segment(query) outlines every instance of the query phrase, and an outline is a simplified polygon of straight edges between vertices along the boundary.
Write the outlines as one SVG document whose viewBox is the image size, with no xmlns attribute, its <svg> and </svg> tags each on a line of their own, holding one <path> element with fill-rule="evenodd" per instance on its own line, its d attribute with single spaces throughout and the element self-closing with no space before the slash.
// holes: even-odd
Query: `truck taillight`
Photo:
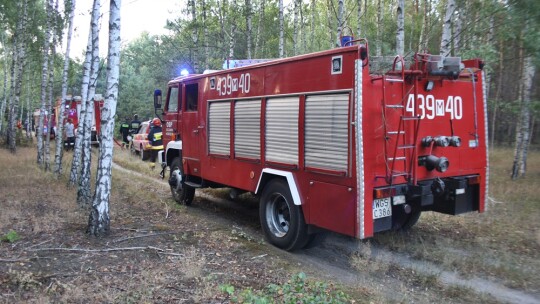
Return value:
<svg viewBox="0 0 540 304">
<path fill-rule="evenodd" d="M 468 183 L 469 185 L 480 184 L 480 177 L 478 174 L 477 176 L 473 176 L 468 178 Z"/>
</svg>

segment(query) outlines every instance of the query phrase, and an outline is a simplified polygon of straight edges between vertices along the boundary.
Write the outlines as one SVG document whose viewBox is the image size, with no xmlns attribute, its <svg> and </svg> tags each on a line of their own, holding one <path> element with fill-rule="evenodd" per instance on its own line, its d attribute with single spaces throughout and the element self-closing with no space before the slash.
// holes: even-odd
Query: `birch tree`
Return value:
<svg viewBox="0 0 540 304">
<path fill-rule="evenodd" d="M 236 42 L 236 31 L 237 27 L 236 20 L 233 19 L 235 18 L 230 18 L 230 23 L 229 44 L 229 53 L 228 57 L 231 59 L 235 58 L 234 57 L 234 49 Z M 230 8 L 230 12 L 236 12 L 237 7 L 237 3 L 236 0 L 232 0 L 232 3 Z"/>
<path fill-rule="evenodd" d="M 298 53 L 298 33 L 299 29 L 298 29 L 299 9 L 300 5 L 299 0 L 294 0 L 293 22 L 293 55 L 297 55 Z"/>
<path fill-rule="evenodd" d="M 116 113 L 116 108 L 118 95 L 119 77 L 120 53 L 120 12 L 121 0 L 110 0 L 109 28 L 109 34 L 106 89 L 105 102 L 102 112 L 102 143 L 100 147 L 100 151 L 96 183 L 96 189 L 91 212 L 89 216 L 89 221 L 87 231 L 89 234 L 97 236 L 106 234 L 110 228 L 109 205 L 112 177 L 113 136 L 114 128 L 114 117 Z"/>
<path fill-rule="evenodd" d="M 23 35 L 26 26 L 25 24 L 27 16 L 27 0 L 17 3 L 22 12 L 22 16 L 17 23 L 17 33 L 15 33 L 15 43 L 14 62 L 17 68 L 13 67 L 14 75 L 12 79 L 14 83 L 9 105 L 7 136 L 9 148 L 12 153 L 16 153 L 16 124 L 18 109 L 20 102 L 23 70 L 25 59 L 25 43 Z"/>
<path fill-rule="evenodd" d="M 264 18 L 265 12 L 266 0 L 260 0 L 259 18 L 257 26 L 257 30 L 255 42 L 255 49 L 254 51 L 255 57 L 260 56 L 259 54 L 259 50 L 261 37 L 261 31 L 262 25 Z"/>
<path fill-rule="evenodd" d="M 336 45 L 337 47 L 341 46 L 341 42 L 340 40 L 342 36 L 343 32 L 344 16 L 344 0 L 338 0 L 337 20 L 337 41 Z"/>
<path fill-rule="evenodd" d="M 65 112 L 65 103 L 67 94 L 68 76 L 70 60 L 70 54 L 71 42 L 73 30 L 73 24 L 76 0 L 71 0 L 71 3 L 69 3 L 69 11 L 68 28 L 66 46 L 66 50 L 64 60 L 64 64 L 62 76 L 61 104 L 59 108 L 59 113 L 57 130 L 58 136 L 56 140 L 56 147 L 55 162 L 54 173 L 56 177 L 60 176 L 62 172 L 63 144 L 63 136 Z"/>
<path fill-rule="evenodd" d="M 452 20 L 455 9 L 455 0 L 447 0 L 447 2 L 443 24 L 441 39 L 440 51 L 440 55 L 445 56 L 449 56 L 451 51 L 452 27 Z"/>
<path fill-rule="evenodd" d="M 361 19 L 362 15 L 362 11 L 361 6 L 362 6 L 362 2 L 361 0 L 357 0 L 357 37 L 360 38 L 362 37 Z M 364 0 L 366 1 L 368 0 Z"/>
<path fill-rule="evenodd" d="M 383 30 L 382 13 L 383 9 L 382 2 L 381 0 L 377 0 L 377 21 L 376 44 L 376 56 L 380 57 L 381 55 L 382 57 L 382 36 Z"/>
<path fill-rule="evenodd" d="M 88 90 L 90 78 L 92 55 L 92 25 L 94 22 L 93 18 L 99 18 L 100 14 L 100 0 L 94 0 L 89 33 L 88 40 L 83 67 L 83 73 L 81 91 L 81 108 L 80 115 L 82 122 L 86 116 L 86 103 L 88 96 Z M 73 158 L 68 187 L 78 185 L 82 155 L 82 145 L 84 130 L 84 123 L 79 123 L 77 129 L 77 133 L 73 155 Z M 98 24 L 98 20 L 94 23 Z"/>
<path fill-rule="evenodd" d="M 278 50 L 279 54 L 279 58 L 283 58 L 284 56 L 284 13 L 283 0 L 279 0 L 279 45 Z"/>
<path fill-rule="evenodd" d="M 398 0 L 397 3 L 397 22 L 396 43 L 396 53 L 400 55 L 404 55 L 404 11 L 405 5 L 404 0 Z"/>
<path fill-rule="evenodd" d="M 49 55 L 49 50 L 52 21 L 51 19 L 53 7 L 53 3 L 52 0 L 47 0 L 46 3 L 47 20 L 45 30 L 45 35 L 43 49 L 43 59 L 42 70 L 41 89 L 40 112 L 36 133 L 37 139 L 37 162 L 39 166 L 44 166 L 44 142 L 43 140 L 44 120 L 46 109 L 46 96 L 48 79 Z"/>
<path fill-rule="evenodd" d="M 56 32 L 57 22 L 58 4 L 58 0 L 56 0 L 54 9 L 52 13 L 52 38 L 51 53 L 51 57 L 49 61 L 49 66 L 48 70 L 49 74 L 48 83 L 48 92 L 46 104 L 47 112 L 47 127 L 48 133 L 45 139 L 44 159 L 45 171 L 51 170 L 50 153 L 50 134 L 52 131 L 53 126 L 52 123 L 53 122 L 52 115 L 54 108 L 53 104 L 54 74 L 54 61 L 56 56 L 57 30 Z"/>
<path fill-rule="evenodd" d="M 251 0 L 245 0 L 246 20 L 246 29 L 247 50 L 247 59 L 252 59 L 252 7 Z"/>
<path fill-rule="evenodd" d="M 83 126 L 81 159 L 81 172 L 80 174 L 77 195 L 77 201 L 80 207 L 86 208 L 90 207 L 92 197 L 91 196 L 91 185 L 90 181 L 91 175 L 91 130 L 94 113 L 94 108 L 96 85 L 99 69 L 99 29 L 100 9 L 99 0 L 98 4 L 95 8 L 94 6 L 91 26 L 92 40 L 92 58 L 90 70 L 90 76 L 87 97 L 85 103 L 86 112 L 82 122 Z"/>
<path fill-rule="evenodd" d="M 8 77 L 9 76 L 8 71 L 7 54 L 9 54 L 10 53 L 6 46 L 5 41 L 5 37 L 3 34 L 1 43 L 3 47 L 4 61 L 3 87 L 3 91 L 2 98 L 0 106 L 0 117 L 2 117 L 3 118 L 6 110 L 7 101 L 7 97 Z M 3 119 L 1 119 L 0 120 L 0 135 L 3 135 L 4 128 L 3 127 Z"/>
</svg>

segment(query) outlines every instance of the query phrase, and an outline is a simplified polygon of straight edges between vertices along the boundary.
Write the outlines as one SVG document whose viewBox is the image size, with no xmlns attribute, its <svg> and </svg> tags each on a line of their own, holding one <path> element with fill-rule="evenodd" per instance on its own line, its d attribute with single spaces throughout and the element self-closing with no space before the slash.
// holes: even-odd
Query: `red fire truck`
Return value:
<svg viewBox="0 0 540 304">
<path fill-rule="evenodd" d="M 314 233 L 324 229 L 363 239 L 382 231 L 406 229 L 415 224 L 423 211 L 433 211 L 453 215 L 476 211 L 483 212 L 487 195 L 487 124 L 482 61 L 477 59 L 463 61 L 459 58 L 416 53 L 408 62 L 397 55 L 384 74 L 370 72 L 370 66 L 377 64 L 368 54 L 367 40 L 356 40 L 351 46 L 204 74 L 179 77 L 169 82 L 164 102 L 160 90 L 154 92 L 154 106 L 164 119 L 163 138 L 166 149 L 160 156 L 164 167 L 170 167 L 169 182 L 174 200 L 188 205 L 192 202 L 196 188 L 215 187 L 229 187 L 236 191 L 252 192 L 260 198 L 260 221 L 267 241 L 287 251 L 301 248 L 309 242 Z"/>
<path fill-rule="evenodd" d="M 91 140 L 91 144 L 98 144 L 99 140 L 101 117 L 101 109 L 103 108 L 104 100 L 103 96 L 100 94 L 95 94 L 94 99 L 94 106 L 93 111 L 94 115 L 92 119 Z M 79 123 L 79 119 L 81 108 L 81 96 L 73 96 L 75 97 L 68 96 L 64 104 L 65 107 L 64 124 L 66 123 L 67 119 L 71 119 L 76 129 Z M 61 99 L 58 99 L 54 110 L 55 116 L 59 117 L 61 103 Z"/>
</svg>

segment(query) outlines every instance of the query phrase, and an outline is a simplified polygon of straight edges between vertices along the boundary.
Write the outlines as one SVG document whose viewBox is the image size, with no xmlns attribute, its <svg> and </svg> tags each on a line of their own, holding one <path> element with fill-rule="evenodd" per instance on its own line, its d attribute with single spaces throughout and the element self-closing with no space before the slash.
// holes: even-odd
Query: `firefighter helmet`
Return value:
<svg viewBox="0 0 540 304">
<path fill-rule="evenodd" d="M 152 121 L 152 125 L 155 126 L 161 126 L 161 122 L 159 118 L 154 118 Z"/>
</svg>

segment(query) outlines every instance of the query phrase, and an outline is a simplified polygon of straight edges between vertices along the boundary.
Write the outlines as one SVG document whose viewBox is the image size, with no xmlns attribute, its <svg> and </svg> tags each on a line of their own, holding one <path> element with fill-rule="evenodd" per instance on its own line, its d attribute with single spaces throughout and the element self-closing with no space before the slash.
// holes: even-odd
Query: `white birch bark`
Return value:
<svg viewBox="0 0 540 304">
<path fill-rule="evenodd" d="M 461 49 L 462 34 L 463 28 L 463 24 L 464 20 L 463 15 L 463 9 L 460 9 L 456 8 L 454 24 L 454 26 L 455 32 L 453 36 L 454 46 L 454 54 L 459 54 Z"/>
<path fill-rule="evenodd" d="M 25 24 L 27 17 L 27 0 L 18 3 L 18 8 L 21 10 L 22 14 L 17 23 L 17 30 L 15 42 L 16 46 L 16 70 L 14 66 L 15 75 L 12 96 L 9 107 L 8 118 L 8 143 L 11 154 L 16 152 L 16 135 L 17 128 L 16 128 L 18 109 L 20 104 L 23 70 L 26 54 L 24 36 Z"/>
<path fill-rule="evenodd" d="M 398 0 L 397 3 L 397 22 L 396 43 L 396 52 L 399 56 L 404 54 L 404 14 L 405 4 L 404 0 Z"/>
<path fill-rule="evenodd" d="M 376 46 L 376 56 L 380 57 L 381 55 L 382 57 L 382 35 L 383 31 L 382 14 L 383 7 L 381 2 L 383 2 L 381 0 L 377 0 L 377 22 L 376 41 L 377 39 Z"/>
<path fill-rule="evenodd" d="M 112 178 L 113 137 L 114 127 L 114 118 L 116 111 L 119 81 L 120 49 L 120 12 L 121 0 L 110 0 L 109 30 L 109 47 L 107 65 L 107 74 L 105 103 L 102 112 L 102 143 L 100 147 L 100 151 L 96 183 L 96 189 L 91 212 L 89 216 L 89 222 L 87 232 L 92 235 L 99 236 L 107 233 L 110 229 L 109 206 Z"/>
<path fill-rule="evenodd" d="M 297 55 L 298 53 L 298 33 L 299 5 L 299 0 L 294 0 L 293 20 L 293 55 Z"/>
<path fill-rule="evenodd" d="M 247 59 L 252 59 L 252 11 L 252 7 L 251 0 L 245 0 L 246 18 L 246 22 L 247 38 L 246 36 L 247 44 Z"/>
<path fill-rule="evenodd" d="M 339 47 L 341 46 L 341 37 L 343 33 L 344 13 L 344 1 L 342 0 L 338 0 L 337 20 L 337 41 L 336 46 Z"/>
<path fill-rule="evenodd" d="M 3 82 L 3 90 L 2 99 L 0 105 L 0 117 L 4 117 L 6 109 L 7 101 L 7 90 L 9 73 L 8 68 L 9 64 L 8 63 L 8 58 L 7 54 L 11 53 L 10 52 L 9 49 L 6 45 L 5 40 L 5 33 L 2 32 L 2 39 L 0 42 L 3 46 L 4 62 L 3 66 L 4 68 L 3 77 L 4 75 Z M 4 131 L 3 124 L 3 119 L 0 119 L 0 136 L 3 136 Z"/>
<path fill-rule="evenodd" d="M 284 56 L 284 13 L 283 0 L 279 0 L 279 43 L 278 50 L 279 58 L 283 58 Z"/>
<path fill-rule="evenodd" d="M 455 0 L 447 0 L 447 3 L 443 23 L 443 27 L 441 36 L 440 55 L 445 56 L 449 56 L 451 51 L 451 47 L 452 27 L 452 22 L 453 16 L 455 9 Z"/>
<path fill-rule="evenodd" d="M 232 59 L 234 58 L 234 49 L 236 42 L 236 30 L 237 26 L 236 22 L 234 18 L 230 18 L 231 27 L 229 37 L 229 58 Z M 237 3 L 236 0 L 233 0 L 230 8 L 231 12 L 236 12 L 237 7 Z"/>
<path fill-rule="evenodd" d="M 88 96 L 88 89 L 91 69 L 92 53 L 92 28 L 93 18 L 99 18 L 100 14 L 100 0 L 94 0 L 93 5 L 93 11 L 90 23 L 90 28 L 85 56 L 85 60 L 83 64 L 83 74 L 81 90 L 81 109 L 79 115 L 80 122 L 83 120 L 86 115 L 86 103 Z M 82 145 L 84 130 L 84 123 L 79 123 L 77 129 L 77 133 L 73 156 L 73 158 L 68 187 L 75 186 L 78 182 L 80 172 L 82 149 Z"/>
<path fill-rule="evenodd" d="M 91 29 L 92 33 L 92 60 L 91 65 L 90 80 L 88 88 L 88 95 L 86 101 L 86 114 L 82 122 L 84 125 L 82 139 L 82 148 L 81 175 L 80 173 L 77 195 L 77 202 L 81 207 L 86 209 L 90 207 L 92 197 L 91 196 L 91 132 L 94 113 L 94 104 L 96 85 L 99 69 L 99 16 L 94 16 Z"/>
<path fill-rule="evenodd" d="M 261 33 L 262 24 L 264 19 L 265 11 L 265 5 L 266 0 L 261 0 L 260 4 L 259 17 L 255 42 L 255 47 L 254 54 L 255 58 L 260 57 L 261 57 L 259 50 L 260 45 Z"/>
<path fill-rule="evenodd" d="M 310 51 L 314 52 L 315 29 L 316 9 L 316 2 L 315 0 L 311 0 L 310 9 L 311 9 L 310 26 Z"/>
<path fill-rule="evenodd" d="M 61 104 L 59 108 L 59 114 L 57 128 L 56 148 L 54 173 L 57 178 L 62 174 L 63 143 L 64 122 L 65 114 L 65 103 L 67 92 L 69 64 L 70 62 L 70 52 L 73 29 L 74 12 L 75 10 L 76 0 L 71 0 L 71 6 L 69 11 L 68 30 L 67 35 L 66 50 L 64 60 L 64 64 L 62 76 L 62 81 Z"/>
<path fill-rule="evenodd" d="M 53 7 L 52 0 L 47 0 L 46 4 L 47 18 L 47 24 L 45 30 L 45 36 L 43 50 L 43 57 L 42 74 L 40 104 L 40 115 L 38 120 L 38 124 L 36 129 L 37 143 L 37 162 L 40 167 L 44 166 L 44 143 L 43 139 L 44 120 L 46 109 L 46 97 L 48 78 L 49 57 L 50 35 L 52 21 L 51 19 L 52 11 Z"/>
<path fill-rule="evenodd" d="M 205 70 L 209 70 L 209 54 L 208 35 L 207 14 L 207 9 L 206 0 L 202 0 L 202 16 L 203 20 L 204 36 L 203 38 L 205 59 L 204 67 L 205 65 Z"/>
<path fill-rule="evenodd" d="M 513 166 L 512 171 L 512 179 L 524 177 L 526 171 L 526 167 L 531 129 L 530 131 L 531 113 L 531 98 L 533 91 L 533 81 L 536 70 L 532 56 L 528 56 L 524 59 L 523 66 L 522 84 L 520 92 L 521 98 L 521 105 L 520 118 L 517 124 L 516 141 Z"/>
<path fill-rule="evenodd" d="M 49 72 L 47 100 L 46 103 L 48 122 L 48 128 L 47 126 L 48 133 L 45 139 L 46 143 L 45 142 L 44 157 L 45 171 L 51 170 L 50 151 L 50 133 L 53 127 L 52 120 L 52 114 L 54 110 L 53 101 L 54 77 L 54 62 L 56 55 L 56 45 L 57 41 L 56 26 L 57 26 L 56 21 L 57 20 L 56 15 L 58 11 L 58 0 L 56 0 L 54 9 L 52 13 L 53 14 L 52 29 L 51 57 L 49 61 Z"/>
<path fill-rule="evenodd" d="M 362 7 L 362 2 L 361 0 L 357 0 L 357 37 L 360 38 L 362 37 L 362 31 L 361 22 L 362 12 L 361 5 Z"/>
</svg>

